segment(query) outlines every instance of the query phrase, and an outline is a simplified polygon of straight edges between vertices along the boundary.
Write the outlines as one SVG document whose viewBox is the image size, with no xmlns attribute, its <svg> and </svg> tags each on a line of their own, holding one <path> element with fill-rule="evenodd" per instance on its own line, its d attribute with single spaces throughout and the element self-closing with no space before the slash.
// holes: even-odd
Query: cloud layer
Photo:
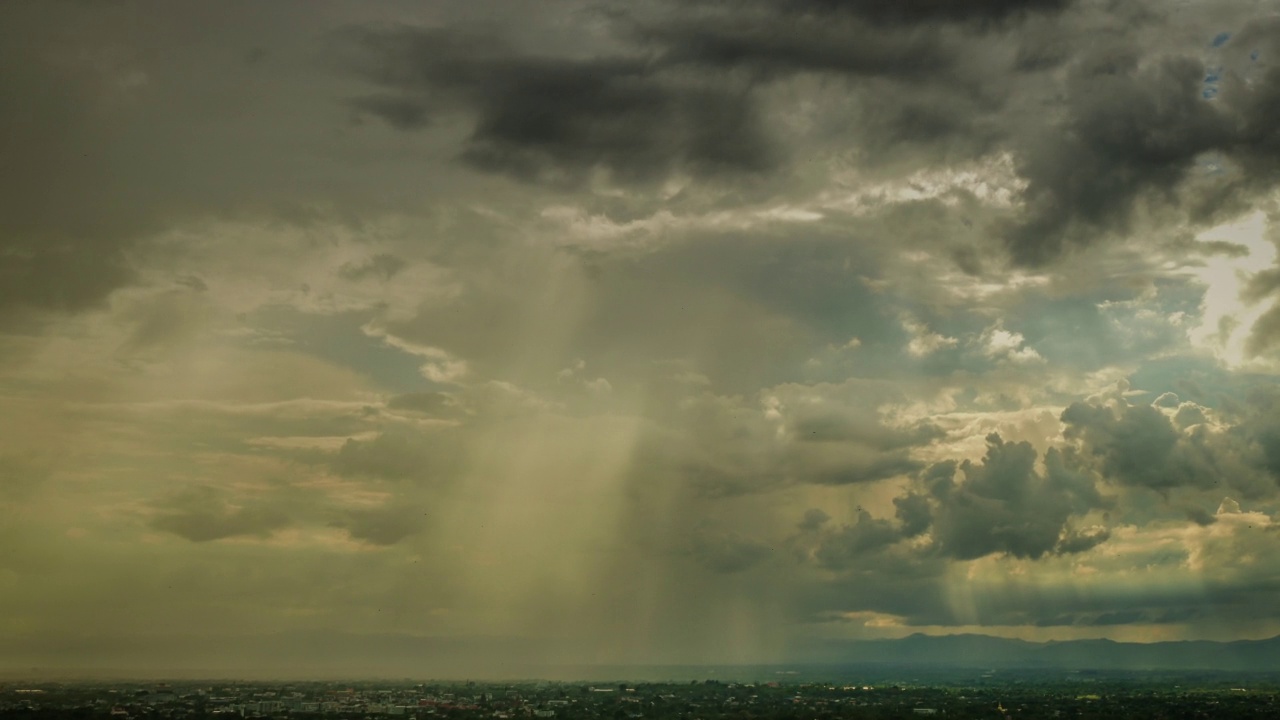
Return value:
<svg viewBox="0 0 1280 720">
<path fill-rule="evenodd" d="M 976 631 L 1022 638 L 1225 639 L 1274 635 L 1280 500 L 1280 289 L 1277 241 L 1277 16 L 1256 2 L 1106 3 L 1089 0 L 613 2 L 582 0 L 361 4 L 317 3 L 130 4 L 14 3 L 0 9 L 0 124 L 0 514 L 0 663 L 8 667 L 110 665 L 149 673 L 145 654 L 111 653 L 127 637 L 171 667 L 195 665 L 190 638 L 239 638 L 267 673 L 342 636 L 401 658 L 409 647 L 466 658 L 471 669 L 516 652 L 544 663 L 758 662 L 808 658 L 825 640 Z"/>
</svg>

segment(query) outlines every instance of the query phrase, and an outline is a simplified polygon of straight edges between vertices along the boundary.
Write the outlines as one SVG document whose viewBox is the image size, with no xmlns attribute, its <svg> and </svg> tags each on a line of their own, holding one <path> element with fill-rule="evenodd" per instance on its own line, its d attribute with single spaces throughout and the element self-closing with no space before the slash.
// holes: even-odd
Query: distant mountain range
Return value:
<svg viewBox="0 0 1280 720">
<path fill-rule="evenodd" d="M 1106 640 L 1083 640 L 1039 643 L 974 634 L 938 636 L 915 634 L 901 639 L 850 641 L 829 644 L 821 653 L 825 661 L 843 664 L 864 664 L 973 669 L 998 668 L 1097 670 L 1195 670 L 1280 671 L 1280 636 L 1264 640 L 1223 642 L 1185 641 L 1142 643 L 1125 643 Z"/>
<path fill-rule="evenodd" d="M 84 638 L 73 644 L 39 644 L 34 637 L 28 645 L 0 647 L 0 678 L 48 679 L 131 678 L 357 679 L 380 678 L 455 679 L 539 679 L 573 681 L 688 681 L 692 680 L 813 682 L 860 678 L 940 677 L 958 673 L 968 676 L 994 671 L 1068 672 L 1089 671 L 1144 671 L 1256 673 L 1280 673 L 1280 636 L 1258 641 L 1122 643 L 1102 639 L 1040 643 L 971 634 L 936 636 L 917 634 L 900 639 L 841 641 L 815 640 L 790 648 L 789 661 L 748 665 L 676 664 L 617 665 L 580 663 L 573 647 L 525 638 L 479 637 L 420 637 L 390 634 L 374 635 L 290 632 L 263 636 L 121 637 Z"/>
</svg>

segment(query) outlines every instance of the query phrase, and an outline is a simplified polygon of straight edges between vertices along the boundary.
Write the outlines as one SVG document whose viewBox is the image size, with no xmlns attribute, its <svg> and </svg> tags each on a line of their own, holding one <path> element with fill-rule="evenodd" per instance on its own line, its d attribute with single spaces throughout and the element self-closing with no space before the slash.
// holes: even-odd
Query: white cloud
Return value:
<svg viewBox="0 0 1280 720">
<path fill-rule="evenodd" d="M 902 327 L 912 336 L 906 347 L 907 352 L 914 357 L 925 357 L 945 348 L 956 347 L 959 342 L 958 338 L 945 336 L 930 330 L 928 326 L 905 314 L 901 320 Z"/>
<path fill-rule="evenodd" d="M 983 353 L 989 357 L 1018 364 L 1036 363 L 1044 362 L 1044 358 L 1033 348 L 1025 344 L 1025 337 L 1020 333 L 1005 330 L 999 323 L 985 330 L 983 337 Z"/>
</svg>

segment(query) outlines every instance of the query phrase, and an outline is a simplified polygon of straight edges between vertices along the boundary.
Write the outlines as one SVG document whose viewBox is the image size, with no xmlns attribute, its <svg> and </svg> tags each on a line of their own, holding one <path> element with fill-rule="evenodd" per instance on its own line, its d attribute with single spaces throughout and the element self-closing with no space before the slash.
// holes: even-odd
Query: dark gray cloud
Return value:
<svg viewBox="0 0 1280 720">
<path fill-rule="evenodd" d="M 873 0 L 804 0 L 795 3 L 772 0 L 746 0 L 726 3 L 705 2 L 671 4 L 677 10 L 654 21 L 638 22 L 640 36 L 662 48 L 664 61 L 761 71 L 767 73 L 807 71 L 833 72 L 858 76 L 885 76 L 938 80 L 952 76 L 953 67 L 961 62 L 959 45 L 939 31 L 956 22 L 984 28 L 1036 12 L 1056 13 L 1071 4 L 1071 0 L 990 0 L 978 2 L 948 2 L 944 0 L 915 0 L 904 2 Z"/>
<path fill-rule="evenodd" d="M 1019 170 L 1027 181 L 1025 216 L 1007 236 L 1014 259 L 1025 264 L 1036 264 L 1056 257 L 1067 243 L 1083 243 L 1128 229 L 1135 209 L 1144 202 L 1161 209 L 1181 205 L 1193 221 L 1212 219 L 1220 212 L 1240 212 L 1242 197 L 1276 182 L 1280 145 L 1271 118 L 1280 103 L 1280 71 L 1265 60 L 1276 53 L 1273 17 L 1250 20 L 1221 50 L 1220 65 L 1205 64 L 1205 49 L 1164 54 L 1130 44 L 1079 45 L 1066 77 L 1063 120 L 1045 124 L 1019 145 Z M 1192 188 L 1197 162 L 1213 153 L 1232 170 Z"/>
<path fill-rule="evenodd" d="M 1245 447 L 1256 452 L 1248 456 L 1260 465 L 1275 483 L 1280 484 L 1280 392 L 1272 385 L 1268 384 L 1253 392 L 1248 398 L 1242 409 L 1243 419 L 1235 434 L 1241 436 L 1245 443 Z"/>
<path fill-rule="evenodd" d="M 796 526 L 800 531 L 807 532 L 817 530 L 831 519 L 829 514 L 818 508 L 811 508 L 805 512 L 800 523 Z"/>
<path fill-rule="evenodd" d="M 886 546 L 881 552 L 864 554 L 837 571 L 834 577 L 808 588 L 796 601 L 796 611 L 800 618 L 807 621 L 830 619 L 833 614 L 852 610 L 882 612 L 928 624 L 933 621 L 951 622 L 954 616 L 946 598 L 944 576 L 947 569 L 947 560 L 935 554 L 924 554 L 899 544 Z"/>
<path fill-rule="evenodd" d="M 1269 453 L 1273 453 L 1275 425 L 1264 408 L 1269 404 L 1263 393 L 1225 430 L 1216 430 L 1205 425 L 1204 409 L 1188 404 L 1183 404 L 1172 419 L 1154 406 L 1076 402 L 1063 411 L 1064 438 L 1081 442 L 1084 454 L 1093 458 L 1101 475 L 1116 484 L 1144 487 L 1164 492 L 1181 487 L 1204 489 L 1231 487 L 1250 498 L 1275 493 L 1278 466 L 1272 466 Z"/>
<path fill-rule="evenodd" d="M 725 171 L 755 173 L 775 165 L 774 149 L 760 127 L 748 91 L 665 73 L 642 58 L 618 56 L 583 60 L 523 54 L 493 36 L 403 27 L 389 30 L 350 29 L 341 41 L 347 61 L 359 74 L 398 95 L 383 94 L 351 100 L 352 106 L 404 130 L 423 126 L 435 111 L 468 113 L 474 115 L 473 128 L 460 157 L 476 168 L 510 174 L 525 180 L 574 185 L 586 180 L 593 170 L 605 169 L 624 182 L 657 180 L 677 171 L 715 175 Z"/>
<path fill-rule="evenodd" d="M 849 13 L 878 23 L 895 24 L 915 24 L 937 22 L 986 22 L 1005 19 L 1033 12 L 1057 12 L 1069 6 L 1074 0 L 971 0 L 963 2 L 944 0 L 804 0 L 798 2 L 779 2 L 772 0 L 781 10 L 794 12 L 815 10 L 834 13 Z"/>
<path fill-rule="evenodd" d="M 642 39 L 657 49 L 663 62 L 749 73 L 770 81 L 812 71 L 850 80 L 880 78 L 890 85 L 859 84 L 845 87 L 855 98 L 874 94 L 881 100 L 845 117 L 859 131 L 844 139 L 844 145 L 863 145 L 864 163 L 898 145 L 913 148 L 922 164 L 1003 149 L 1012 152 L 1026 185 L 1022 217 L 1001 230 L 1014 261 L 1031 266 L 1054 260 L 1066 247 L 1125 232 L 1140 205 L 1172 207 L 1175 193 L 1190 192 L 1185 208 L 1196 221 L 1213 217 L 1218 210 L 1239 209 L 1239 191 L 1274 183 L 1278 143 L 1272 122 L 1280 75 L 1275 68 L 1256 69 L 1257 51 L 1275 53 L 1267 32 L 1274 20 L 1253 20 L 1231 41 L 1228 67 L 1207 69 L 1198 48 L 1156 49 L 1135 42 L 1122 28 L 1127 24 L 1153 31 L 1170 19 L 1158 13 L 1079 10 L 1060 20 L 1052 19 L 1073 6 L 1071 2 L 908 3 L 845 3 L 819 1 L 800 3 L 740 3 L 700 6 L 637 23 Z M 1188 192 L 1197 161 L 1212 151 L 1223 155 L 1242 169 L 1242 177 L 1223 177 Z M 1012 20 L 1034 19 L 1011 55 L 990 44 L 1011 42 Z M 1225 76 L 1221 98 L 1208 101 L 1204 81 L 1208 72 Z M 957 21 L 987 31 L 976 35 L 943 31 Z M 1037 99 L 1009 106 L 1014 86 Z M 1043 74 L 1065 64 L 1065 80 Z M 1038 77 L 1028 86 L 1020 74 Z"/>
<path fill-rule="evenodd" d="M 952 160 L 976 157 L 995 149 L 1006 132 L 995 122 L 1009 97 L 1007 61 L 980 44 L 978 33 L 957 32 L 953 21 L 981 17 L 992 8 L 964 7 L 953 13 L 941 6 L 903 8 L 873 3 L 680 3 L 658 14 L 640 12 L 621 26 L 625 34 L 655 56 L 655 64 L 727 82 L 748 82 L 774 122 L 769 126 L 778 146 L 789 148 L 799 162 L 816 154 L 855 158 L 864 167 L 893 164 L 930 165 L 942 156 Z M 796 89 L 811 86 L 812 96 Z M 807 105 L 816 110 L 796 113 Z"/>
<path fill-rule="evenodd" d="M 950 63 L 955 60 L 955 49 L 943 44 L 936 35 L 884 30 L 851 19 L 818 15 L 787 17 L 757 12 L 690 13 L 642 27 L 637 31 L 642 39 L 662 49 L 662 60 L 666 63 L 748 71 L 765 78 L 805 71 L 815 71 L 865 76 L 888 76 L 924 79 L 947 72 Z"/>
<path fill-rule="evenodd" d="M 485 29 L 350 28 L 334 46 L 337 61 L 383 89 L 348 100 L 349 108 L 402 130 L 421 129 L 462 112 L 472 127 L 461 157 L 473 167 L 559 185 L 577 185 L 598 169 L 623 182 L 653 181 L 675 172 L 723 176 L 776 171 L 794 142 L 763 122 L 761 92 L 770 82 L 816 71 L 836 79 L 887 79 L 889 87 L 851 86 L 852 97 L 875 95 L 877 102 L 857 103 L 852 115 L 831 124 L 845 127 L 840 138 L 878 154 L 884 146 L 931 146 L 972 156 L 991 150 L 1000 134 L 989 122 L 1009 94 L 984 60 L 970 61 L 980 35 L 947 32 L 949 26 L 1007 30 L 1012 19 L 1061 11 L 1071 3 L 1049 0 L 1038 2 L 922 3 L 688 3 L 634 7 L 608 14 L 613 32 L 633 47 L 589 57 L 532 53 Z"/>
<path fill-rule="evenodd" d="M 1248 354 L 1255 357 L 1273 350 L 1280 342 L 1280 303 L 1265 312 L 1253 325 L 1246 343 L 1245 349 Z"/>
<path fill-rule="evenodd" d="M 1280 291 L 1280 268 L 1274 268 L 1259 271 L 1251 278 L 1241 293 L 1241 299 L 1250 303 L 1254 303 L 1264 299 L 1274 293 Z"/>
<path fill-rule="evenodd" d="M 1036 452 L 1028 442 L 1010 443 L 994 434 L 987 437 L 987 452 L 981 463 L 965 461 L 956 466 L 965 479 L 958 483 L 944 474 L 951 466 L 947 465 L 930 474 L 933 494 L 938 503 L 933 525 L 933 536 L 939 551 L 950 557 L 972 559 L 995 553 L 1007 553 L 1015 557 L 1036 559 L 1055 551 L 1078 552 L 1104 540 L 1106 536 L 1073 534 L 1068 528 L 1069 518 L 1104 504 L 1091 477 L 1072 468 L 1072 457 L 1056 449 L 1050 449 L 1044 456 L 1046 471 L 1042 474 L 1035 468 Z"/>
<path fill-rule="evenodd" d="M 814 552 L 814 558 L 820 565 L 829 569 L 843 569 L 856 565 L 863 556 L 879 551 L 903 538 L 904 534 L 903 528 L 888 520 L 873 517 L 865 511 L 861 511 L 853 523 L 846 524 L 839 529 L 826 533 Z"/>
<path fill-rule="evenodd" d="M 1241 292 L 1241 301 L 1252 304 L 1272 300 L 1275 304 L 1261 315 L 1251 328 L 1245 344 L 1245 352 L 1253 358 L 1273 351 L 1280 342 L 1280 268 L 1261 269 L 1251 277 Z"/>
<path fill-rule="evenodd" d="M 1071 519 L 1108 503 L 1098 492 L 1091 476 L 1072 467 L 1077 464 L 1070 454 L 1053 448 L 1045 455 L 1045 473 L 1035 469 L 1036 451 L 1027 443 L 1006 443 L 997 435 L 990 435 L 986 455 L 981 463 L 947 461 L 930 466 L 918 478 L 930 493 L 909 492 L 894 499 L 896 521 L 872 516 L 860 509 L 856 520 L 837 529 L 827 529 L 808 515 L 800 527 L 802 533 L 820 533 L 809 538 L 812 559 L 829 570 L 846 570 L 860 566 L 904 539 L 916 537 L 932 530 L 931 544 L 909 551 L 923 557 L 931 555 L 967 560 L 1001 552 L 1019 558 L 1038 559 L 1050 554 L 1074 554 L 1084 552 L 1108 540 L 1111 532 L 1102 527 L 1074 528 Z M 963 475 L 963 482 L 956 483 L 957 470 Z"/>
<path fill-rule="evenodd" d="M 1237 128 L 1230 151 L 1231 155 L 1244 169 L 1248 177 L 1257 182 L 1272 184 L 1280 175 L 1280 164 L 1276 160 L 1280 155 L 1280 132 L 1272 120 L 1280 110 L 1280 67 L 1274 63 L 1280 48 L 1280 19 L 1271 14 L 1250 20 L 1228 43 L 1226 59 L 1231 63 L 1222 69 L 1226 77 L 1222 97 L 1235 119 Z"/>
<path fill-rule="evenodd" d="M 1100 458 L 1103 475 L 1122 483 L 1144 486 L 1156 489 L 1174 487 L 1190 483 L 1203 486 L 1216 482 L 1216 478 L 1193 472 L 1191 467 L 1170 461 L 1182 438 L 1169 418 L 1155 407 L 1125 405 L 1117 408 L 1077 401 L 1062 413 L 1062 420 L 1066 425 L 1065 438 L 1082 439 L 1088 452 Z"/>
<path fill-rule="evenodd" d="M 1200 61 L 1185 56 L 1149 60 L 1131 47 L 1115 47 L 1091 52 L 1073 63 L 1066 84 L 1066 118 L 1060 126 L 1046 126 L 1020 156 L 1020 172 L 1028 182 L 1024 195 L 1027 216 L 1008 238 L 1015 261 L 1032 264 L 1055 257 L 1069 239 L 1082 241 L 1099 232 L 1121 231 L 1127 226 L 1136 202 L 1148 196 L 1169 195 L 1187 176 L 1196 158 L 1209 150 L 1226 146 L 1232 139 L 1232 126 L 1219 110 L 1200 96 L 1205 69 Z"/>
<path fill-rule="evenodd" d="M 929 596 L 941 589 L 948 562 L 936 555 L 924 555 L 900 545 L 864 555 L 829 582 L 807 590 L 803 603 L 820 619 L 833 610 L 868 610 L 898 615 L 909 625 L 1030 625 L 1042 627 L 1190 623 L 1213 618 L 1220 622 L 1239 623 L 1275 616 L 1275 607 L 1261 599 L 1276 586 L 1270 570 L 1257 567 L 1242 572 L 1232 567 L 1234 553 L 1257 553 L 1275 543 L 1275 526 L 1255 527 L 1239 524 L 1235 532 L 1221 534 L 1197 529 L 1200 540 L 1193 540 L 1206 564 L 1196 583 L 1153 582 L 1139 585 L 1083 582 L 1076 578 L 1066 582 L 990 583 L 971 587 L 965 602 L 958 605 L 947 602 L 944 594 Z M 1188 561 L 1190 549 L 1175 541 L 1126 560 L 1154 576 L 1180 567 Z M 1084 552 L 1112 538 L 1105 528 L 1095 527 L 1068 529 L 1051 553 L 1068 554 Z M 1098 568 L 1098 559 L 1083 562 Z"/>
<path fill-rule="evenodd" d="M 933 522 L 933 512 L 927 496 L 919 493 L 909 493 L 894 499 L 895 514 L 900 524 L 902 534 L 907 537 L 914 537 L 927 531 Z"/>
</svg>

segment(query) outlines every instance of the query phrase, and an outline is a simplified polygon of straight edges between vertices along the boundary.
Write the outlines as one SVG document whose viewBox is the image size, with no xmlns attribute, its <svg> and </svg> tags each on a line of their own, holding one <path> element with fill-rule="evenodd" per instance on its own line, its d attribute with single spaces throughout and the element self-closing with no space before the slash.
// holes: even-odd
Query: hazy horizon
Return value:
<svg viewBox="0 0 1280 720">
<path fill-rule="evenodd" d="M 0 667 L 0 682 L 132 682 L 191 681 L 296 682 L 435 681 L 597 683 L 618 682 L 647 683 L 704 681 L 743 682 L 777 681 L 799 683 L 859 679 L 863 681 L 954 679 L 966 677 L 1014 677 L 1024 673 L 1058 675 L 1123 673 L 1153 677 L 1179 673 L 1227 673 L 1275 677 L 1280 671 L 1280 636 L 1263 641 L 1157 641 L 1146 643 L 1116 643 L 1104 639 L 1092 641 L 1030 641 L 971 634 L 938 636 L 918 634 L 905 638 L 836 641 L 803 659 L 765 663 L 637 664 L 555 662 L 528 644 L 506 644 L 499 660 L 491 640 L 486 652 L 458 652 L 458 638 L 417 638 L 418 645 L 406 646 L 404 638 L 382 638 L 352 646 L 338 643 L 352 638 L 337 639 L 332 652 L 272 656 L 262 643 L 246 637 L 211 650 L 204 646 L 203 664 L 164 665 L 165 651 L 133 647 L 132 659 L 145 652 L 145 659 L 125 660 L 119 655 L 110 656 L 115 665 Z M 1017 651 L 1028 646 L 1033 652 L 1058 650 L 1084 642 L 1109 643 L 1084 656 L 1072 652 L 1051 657 L 1019 655 Z M 1261 643 L 1271 646 L 1261 655 L 1219 655 L 1213 660 L 1204 660 L 1205 642 L 1216 648 L 1230 650 Z M 1113 656 L 1109 651 L 1151 647 L 1162 649 L 1156 654 Z M 961 641 L 959 649 L 932 642 L 949 639 Z M 916 642 L 917 651 L 903 654 L 904 642 Z M 452 646 L 446 651 L 430 652 L 432 644 Z M 1175 655 L 1183 645 L 1192 646 L 1192 654 Z M 268 638 L 305 643 L 316 639 Z"/>
<path fill-rule="evenodd" d="M 843 0 L 509 0 L 202 2 L 14 0 L 0 10 L 0 385 L 0 668 L 196 667 L 241 661 L 265 674 L 307 662 L 353 673 L 373 662 L 483 668 L 521 661 L 566 666 L 717 665 L 815 661 L 834 641 L 968 633 L 1031 640 L 1238 640 L 1280 636 L 1280 13 L 1260 0 Z"/>
</svg>

